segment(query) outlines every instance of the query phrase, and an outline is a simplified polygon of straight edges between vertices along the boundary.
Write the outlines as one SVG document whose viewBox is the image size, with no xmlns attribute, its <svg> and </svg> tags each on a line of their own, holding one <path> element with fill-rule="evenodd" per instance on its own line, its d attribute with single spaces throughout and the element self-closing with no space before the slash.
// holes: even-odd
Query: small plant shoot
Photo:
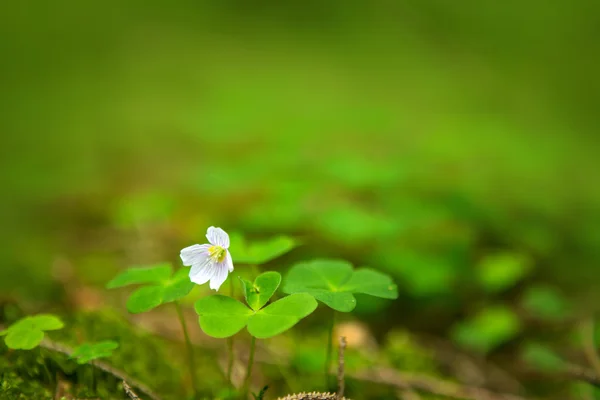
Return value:
<svg viewBox="0 0 600 400">
<path fill-rule="evenodd" d="M 106 286 L 109 289 L 118 288 L 131 285 L 144 285 L 132 293 L 128 298 L 126 306 L 128 311 L 132 313 L 140 313 L 149 311 L 163 304 L 176 301 L 186 296 L 194 288 L 194 283 L 190 281 L 188 274 L 190 270 L 183 268 L 177 270 L 173 275 L 171 265 L 167 263 L 163 263 L 155 266 L 139 268 L 132 268 L 124 271 L 111 280 Z"/>
<path fill-rule="evenodd" d="M 349 312 L 355 308 L 356 304 L 355 294 L 364 294 L 387 299 L 396 299 L 398 295 L 397 287 L 390 277 L 380 272 L 366 268 L 354 270 L 352 264 L 343 260 L 327 259 L 318 259 L 311 261 L 298 263 L 289 270 L 282 289 L 286 294 L 307 293 L 336 311 Z"/>
<path fill-rule="evenodd" d="M 97 359 L 104 358 L 112 356 L 114 350 L 118 348 L 119 344 L 114 341 L 109 340 L 93 343 L 85 343 L 74 349 L 73 353 L 71 354 L 70 358 L 76 359 L 78 364 L 85 364 L 89 362 Z"/>
<path fill-rule="evenodd" d="M 200 327 L 207 335 L 217 338 L 224 338 L 232 336 L 245 327 L 253 337 L 261 339 L 268 338 L 280 334 L 294 326 L 299 321 L 313 312 L 318 304 L 312 296 L 304 293 L 290 295 L 265 306 L 277 289 L 281 281 L 281 275 L 276 272 L 265 272 L 256 278 L 254 282 L 243 280 L 246 301 L 248 306 L 230 297 L 219 295 L 208 296 L 197 301 L 195 305 L 195 309 L 199 316 Z"/>
<path fill-rule="evenodd" d="M 45 331 L 58 330 L 64 328 L 64 323 L 56 316 L 49 314 L 42 314 L 38 315 L 25 317 L 12 324 L 8 329 L 0 332 L 0 336 L 4 336 L 4 340 L 7 347 L 13 349 L 30 350 L 37 347 L 42 341 L 45 335 Z"/>
</svg>

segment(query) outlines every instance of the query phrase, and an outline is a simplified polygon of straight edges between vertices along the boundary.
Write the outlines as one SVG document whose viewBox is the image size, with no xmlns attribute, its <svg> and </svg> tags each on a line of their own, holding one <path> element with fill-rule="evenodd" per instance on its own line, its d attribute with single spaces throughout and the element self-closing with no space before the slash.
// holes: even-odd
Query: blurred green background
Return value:
<svg viewBox="0 0 600 400">
<path fill-rule="evenodd" d="M 101 288 L 120 268 L 171 259 L 177 266 L 179 248 L 202 241 L 206 226 L 214 225 L 255 237 L 285 234 L 301 237 L 305 245 L 271 267 L 284 272 L 293 260 L 317 256 L 341 257 L 388 272 L 399 283 L 401 298 L 395 302 L 365 302 L 357 312 L 379 335 L 398 327 L 442 337 L 469 351 L 485 354 L 512 369 L 523 342 L 540 339 L 557 348 L 570 336 L 574 322 L 596 310 L 600 249 L 600 198 L 598 146 L 600 3 L 588 1 L 452 2 L 438 0 L 370 1 L 116 1 L 11 2 L 0 6 L 1 99 L 0 179 L 3 189 L 0 211 L 0 294 L 34 311 L 63 307 L 73 285 Z"/>
</svg>

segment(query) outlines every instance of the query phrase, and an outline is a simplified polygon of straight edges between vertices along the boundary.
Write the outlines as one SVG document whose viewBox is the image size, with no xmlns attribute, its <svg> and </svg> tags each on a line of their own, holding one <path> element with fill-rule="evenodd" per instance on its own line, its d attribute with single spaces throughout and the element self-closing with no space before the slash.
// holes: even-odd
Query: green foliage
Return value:
<svg viewBox="0 0 600 400">
<path fill-rule="evenodd" d="M 263 307 L 275 293 L 281 282 L 281 276 L 279 273 L 271 271 L 272 272 L 266 272 L 257 277 L 254 283 L 240 278 L 244 287 L 245 298 L 248 305 L 255 311 L 257 311 Z"/>
<path fill-rule="evenodd" d="M 382 273 L 366 268 L 354 270 L 351 264 L 342 260 L 317 259 L 312 261 L 298 263 L 290 269 L 284 281 L 283 290 L 287 294 L 300 293 L 307 293 L 313 296 L 318 300 L 335 310 L 343 312 L 350 312 L 356 307 L 356 300 L 353 293 L 359 293 L 389 299 L 396 299 L 398 295 L 397 288 L 390 277 Z"/>
<path fill-rule="evenodd" d="M 294 294 L 283 298 L 265 307 L 264 306 L 275 292 L 281 279 L 280 275 L 275 272 L 265 272 L 256 278 L 254 284 L 244 280 L 245 296 L 250 308 L 235 299 L 221 295 L 214 295 L 202 298 L 196 302 L 195 309 L 199 316 L 200 327 L 207 335 L 218 338 L 230 337 L 238 332 L 246 326 L 250 334 L 259 339 L 275 336 L 289 329 L 316 309 L 317 304 L 312 296 L 305 294 Z"/>
<path fill-rule="evenodd" d="M 489 292 L 499 292 L 513 286 L 525 277 L 531 268 L 530 260 L 522 254 L 506 252 L 486 256 L 480 263 L 478 267 L 478 278 L 482 286 Z"/>
<path fill-rule="evenodd" d="M 106 289 L 111 289 L 136 284 L 160 283 L 168 280 L 172 272 L 171 265 L 168 263 L 162 263 L 157 265 L 149 267 L 131 268 L 122 272 L 106 284 Z"/>
<path fill-rule="evenodd" d="M 496 306 L 485 309 L 468 320 L 459 323 L 454 326 L 451 332 L 451 336 L 454 341 L 466 348 L 482 353 L 486 353 L 507 341 L 515 337 L 521 330 L 521 324 L 516 314 L 508 308 L 503 306 Z"/>
<path fill-rule="evenodd" d="M 119 344 L 114 341 L 108 340 L 95 343 L 85 343 L 75 348 L 71 356 L 71 358 L 77 359 L 77 364 L 85 364 L 90 361 L 111 356 L 114 350 L 118 348 Z"/>
<path fill-rule="evenodd" d="M 523 307 L 534 317 L 542 320 L 555 321 L 564 319 L 568 314 L 570 307 L 567 301 L 557 288 L 550 286 L 540 284 L 529 287 L 524 294 L 521 303 Z"/>
<path fill-rule="evenodd" d="M 126 305 L 129 312 L 134 313 L 139 313 L 149 311 L 163 304 L 178 300 L 186 296 L 194 288 L 194 283 L 189 280 L 189 270 L 185 268 L 180 268 L 171 276 L 172 269 L 169 263 L 163 263 L 152 267 L 140 268 L 132 268 L 124 271 L 107 283 L 106 288 L 115 288 L 137 284 L 146 284 L 148 285 L 137 289 L 129 297 Z"/>
<path fill-rule="evenodd" d="M 232 336 L 246 326 L 249 318 L 253 315 L 253 311 L 238 301 L 230 297 L 222 295 L 211 295 L 198 300 L 195 304 L 195 309 L 199 316 L 199 323 L 201 328 L 207 335 L 218 338 L 223 338 Z"/>
<path fill-rule="evenodd" d="M 264 264 L 294 249 L 299 243 L 290 237 L 284 236 L 278 236 L 264 240 L 256 240 L 249 243 L 239 234 L 231 234 L 230 240 L 232 252 L 232 256 L 237 264 L 259 265 Z"/>
<path fill-rule="evenodd" d="M 559 372 L 565 369 L 566 365 L 565 361 L 546 345 L 535 342 L 528 342 L 522 347 L 521 356 L 524 361 L 532 367 L 543 372 L 554 373 Z"/>
<path fill-rule="evenodd" d="M 11 325 L 8 329 L 0 332 L 0 336 L 5 336 L 4 341 L 8 348 L 15 349 L 29 350 L 38 346 L 44 338 L 44 332 L 47 331 L 62 329 L 64 325 L 62 321 L 56 316 L 49 314 L 42 314 L 38 315 L 25 317 Z"/>
</svg>

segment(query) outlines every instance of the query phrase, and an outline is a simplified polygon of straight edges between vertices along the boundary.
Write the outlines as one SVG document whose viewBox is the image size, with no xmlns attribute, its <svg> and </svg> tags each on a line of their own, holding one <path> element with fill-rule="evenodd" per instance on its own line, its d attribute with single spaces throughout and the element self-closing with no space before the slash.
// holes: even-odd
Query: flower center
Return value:
<svg viewBox="0 0 600 400">
<path fill-rule="evenodd" d="M 223 262 L 226 256 L 226 251 L 223 247 L 219 246 L 211 246 L 208 250 L 209 254 L 209 258 L 210 257 L 217 262 Z"/>
</svg>

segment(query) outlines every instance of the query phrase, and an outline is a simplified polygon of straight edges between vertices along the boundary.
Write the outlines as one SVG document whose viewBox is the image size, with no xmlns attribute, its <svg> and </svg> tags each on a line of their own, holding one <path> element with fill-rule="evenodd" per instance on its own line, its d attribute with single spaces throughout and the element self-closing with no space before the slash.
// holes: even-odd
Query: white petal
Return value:
<svg viewBox="0 0 600 400">
<path fill-rule="evenodd" d="M 191 281 L 197 284 L 201 285 L 207 282 L 213 278 L 216 271 L 216 264 L 212 258 L 208 258 L 202 263 L 194 264 L 190 270 L 189 275 Z"/>
<path fill-rule="evenodd" d="M 233 272 L 234 268 L 231 255 L 230 255 L 229 251 L 226 251 L 226 257 L 224 261 L 224 262 L 227 266 L 229 272 Z"/>
<path fill-rule="evenodd" d="M 212 277 L 210 281 L 210 288 L 218 291 L 220 287 L 227 278 L 228 274 L 228 269 L 227 265 L 224 261 L 223 263 L 219 263 L 215 264 L 215 272 Z"/>
<path fill-rule="evenodd" d="M 222 229 L 217 227 L 212 226 L 208 228 L 206 236 L 210 243 L 214 245 L 220 246 L 226 249 L 230 247 L 230 242 L 228 234 Z"/>
<path fill-rule="evenodd" d="M 209 256 L 208 251 L 209 245 L 206 244 L 202 245 L 196 244 L 185 248 L 181 250 L 180 255 L 184 266 L 190 266 L 196 264 L 201 263 Z"/>
</svg>

